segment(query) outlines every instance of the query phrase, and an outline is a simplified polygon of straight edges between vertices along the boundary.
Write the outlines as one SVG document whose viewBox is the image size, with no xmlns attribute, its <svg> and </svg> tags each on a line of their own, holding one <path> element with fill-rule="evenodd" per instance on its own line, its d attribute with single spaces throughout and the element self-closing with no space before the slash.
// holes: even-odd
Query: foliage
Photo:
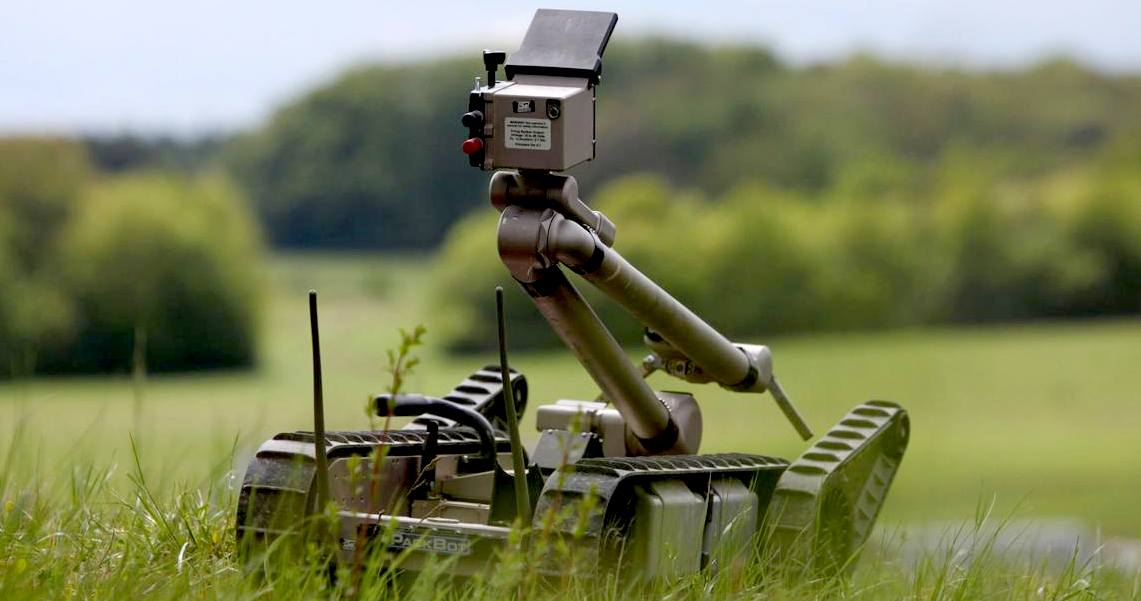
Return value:
<svg viewBox="0 0 1141 601">
<path fill-rule="evenodd" d="M 465 85 L 471 81 L 469 63 L 452 60 L 426 68 L 422 65 L 366 67 L 354 70 L 278 111 L 266 128 L 243 137 L 232 147 L 230 161 L 237 176 L 247 187 L 271 238 L 277 245 L 372 248 L 425 248 L 436 244 L 456 217 L 483 202 L 484 179 L 466 164 L 458 150 L 459 116 L 466 108 Z"/>
<path fill-rule="evenodd" d="M 252 362 L 255 342 L 260 236 L 237 191 L 218 176 L 204 175 L 193 179 L 151 174 L 99 179 L 93 172 L 83 146 L 73 141 L 31 138 L 0 139 L 0 287 L 0 377 L 33 372 L 113 371 L 129 369 L 136 331 L 148 337 L 146 359 L 152 369 L 162 370 L 242 365 Z"/>
<path fill-rule="evenodd" d="M 83 148 L 69 140 L 49 138 L 0 138 L 0 211 L 7 214 L 9 221 L 7 229 L 9 248 L 24 269 L 35 269 L 43 264 L 43 248 L 50 246 L 78 196 L 91 179 L 92 171 Z"/>
<path fill-rule="evenodd" d="M 138 175 L 112 180 L 93 187 L 63 236 L 60 247 L 60 265 L 70 297 L 74 299 L 82 324 L 73 345 L 45 353 L 45 370 L 115 371 L 129 366 L 136 328 L 144 329 L 146 337 L 146 364 L 153 370 L 249 365 L 255 358 L 259 280 L 258 261 L 260 240 L 256 228 L 243 210 L 237 193 L 223 180 L 212 178 L 189 180 L 157 175 Z"/>
<path fill-rule="evenodd" d="M 1049 61 L 1025 70 L 982 72 L 891 64 L 864 55 L 824 65 L 790 68 L 765 49 L 746 46 L 708 47 L 664 38 L 615 43 L 609 48 L 598 104 L 598 160 L 572 170 L 587 193 L 618 177 L 641 172 L 658 173 L 674 188 L 694 189 L 717 199 L 741 184 L 757 181 L 802 194 L 810 201 L 823 193 L 930 203 L 928 179 L 949 175 L 940 169 L 957 157 L 970 156 L 972 168 L 1003 176 L 1035 177 L 1080 163 L 1125 140 L 1141 125 L 1141 77 L 1101 74 L 1066 60 Z M 476 54 L 461 58 L 358 68 L 281 108 L 265 126 L 244 136 L 230 149 L 228 161 L 249 192 L 275 244 L 292 247 L 433 248 L 456 219 L 484 205 L 484 176 L 468 166 L 457 148 L 464 134 L 457 117 L 466 109 L 465 84 L 481 71 Z"/>
<path fill-rule="evenodd" d="M 222 457 L 206 482 L 199 485 L 182 481 L 162 487 L 149 478 L 141 449 L 135 448 L 127 486 L 117 484 L 115 470 L 81 462 L 48 478 L 22 471 L 0 487 L 0 595 L 5 599 L 303 599 L 326 598 L 369 599 L 628 599 L 632 598 L 721 599 L 753 598 L 803 600 L 826 598 L 842 601 L 994 599 L 1137 599 L 1139 575 L 1109 563 L 1081 561 L 1076 553 L 1060 566 L 1051 565 L 1045 557 L 1010 557 L 999 536 L 1008 525 L 983 515 L 962 529 L 949 528 L 938 545 L 909 557 L 889 537 L 880 547 L 866 550 L 853 575 L 838 581 L 789 576 L 762 557 L 685 578 L 640 582 L 630 574 L 594 573 L 605 566 L 568 563 L 558 577 L 542 577 L 534 567 L 568 552 L 556 544 L 540 550 L 541 535 L 532 536 L 529 551 L 517 532 L 507 541 L 494 567 L 467 580 L 449 578 L 447 562 L 430 562 L 418 573 L 410 573 L 399 579 L 387 578 L 380 553 L 373 553 L 361 580 L 350 578 L 348 564 L 330 564 L 331 550 L 315 543 L 274 545 L 244 564 L 239 557 L 233 523 L 236 492 L 222 484 L 233 456 Z"/>
<path fill-rule="evenodd" d="M 615 248 L 687 305 L 733 337 L 939 323 L 1141 313 L 1141 173 L 1121 168 L 1113 157 L 1101 159 L 1090 168 L 1031 178 L 959 175 L 961 158 L 937 166 L 943 173 L 923 183 L 927 202 L 912 201 L 843 183 L 813 194 L 756 183 L 740 183 L 713 203 L 694 191 L 674 192 L 661 177 L 643 175 L 617 180 L 599 191 L 595 205 L 619 225 Z M 485 291 L 505 279 L 492 245 L 494 228 L 485 215 L 463 220 L 439 253 L 436 273 L 439 311 L 453 320 L 443 335 L 456 350 L 489 349 L 494 342 L 488 323 L 476 317 Z M 513 313 L 517 345 L 539 347 L 554 342 L 538 313 L 520 308 Z M 595 308 L 624 343 L 637 341 L 639 327 L 606 300 Z"/>
<path fill-rule="evenodd" d="M 12 373 L 26 373 L 34 369 L 36 349 L 52 340 L 67 338 L 75 327 L 72 303 L 61 291 L 52 251 L 78 197 L 93 177 L 83 149 L 71 141 L 49 138 L 2 138 L 0 142 L 0 289 L 4 290 L 0 297 L 0 377 Z"/>
</svg>

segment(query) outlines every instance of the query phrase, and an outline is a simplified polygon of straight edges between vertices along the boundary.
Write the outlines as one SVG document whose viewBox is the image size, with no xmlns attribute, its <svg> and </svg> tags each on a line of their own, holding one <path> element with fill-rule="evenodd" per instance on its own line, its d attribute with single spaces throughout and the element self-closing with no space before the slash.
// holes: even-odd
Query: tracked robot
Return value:
<svg viewBox="0 0 1141 601">
<path fill-rule="evenodd" d="M 517 422 L 527 405 L 527 380 L 508 366 L 501 318 L 501 364 L 479 369 L 442 396 L 406 394 L 375 396 L 376 413 L 414 418 L 403 428 L 387 431 L 324 431 L 319 404 L 315 430 L 281 433 L 261 445 L 245 473 L 237 515 L 237 532 L 242 540 L 272 540 L 332 502 L 340 528 L 335 534 L 343 561 L 350 561 L 361 545 L 380 544 L 403 554 L 402 569 L 416 570 L 432 557 L 449 559 L 454 573 L 470 575 L 487 568 L 518 524 L 565 535 L 589 566 L 632 568 L 649 577 L 679 576 L 711 568 L 740 556 L 793 558 L 807 566 L 844 568 L 868 539 L 909 440 L 908 414 L 894 402 L 869 401 L 856 406 L 794 461 L 746 453 L 699 454 L 703 435 L 700 405 L 692 394 L 652 390 L 645 376 L 659 371 L 692 384 L 713 384 L 744 394 L 769 394 L 805 441 L 814 436 L 775 376 L 769 347 L 730 341 L 614 251 L 616 224 L 581 200 L 576 179 L 564 172 L 596 156 L 595 108 L 604 51 L 618 18 L 613 13 L 539 9 L 516 53 L 483 52 L 486 80 L 477 79 L 461 121 L 468 134 L 461 148 L 471 166 L 490 172 L 490 204 L 499 212 L 498 251 L 503 264 L 599 388 L 598 399 L 561 400 L 537 408 L 538 444 L 527 453 L 519 442 Z M 646 359 L 633 363 L 570 280 L 569 273 L 597 288 L 645 325 Z M 318 400 L 320 395 L 315 308 L 312 304 Z"/>
</svg>

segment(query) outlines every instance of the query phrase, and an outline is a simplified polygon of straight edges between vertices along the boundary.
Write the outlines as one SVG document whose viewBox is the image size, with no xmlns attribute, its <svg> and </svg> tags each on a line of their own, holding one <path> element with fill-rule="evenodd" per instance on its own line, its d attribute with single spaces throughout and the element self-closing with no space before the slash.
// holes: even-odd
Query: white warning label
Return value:
<svg viewBox="0 0 1141 601">
<path fill-rule="evenodd" d="M 509 149 L 545 150 L 551 150 L 551 120 L 540 118 L 505 118 L 504 122 L 505 128 L 505 146 Z"/>
</svg>

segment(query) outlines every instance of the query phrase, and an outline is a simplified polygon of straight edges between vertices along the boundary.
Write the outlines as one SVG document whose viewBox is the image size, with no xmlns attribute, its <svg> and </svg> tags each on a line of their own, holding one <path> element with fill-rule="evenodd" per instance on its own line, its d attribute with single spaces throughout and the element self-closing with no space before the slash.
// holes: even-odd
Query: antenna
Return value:
<svg viewBox="0 0 1141 601">
<path fill-rule="evenodd" d="M 813 433 L 804 419 L 799 413 L 787 395 L 777 381 L 775 375 L 773 375 L 767 385 L 771 394 L 780 409 L 796 430 L 803 440 L 807 441 L 813 437 Z"/>
<path fill-rule="evenodd" d="M 329 498 L 328 483 L 328 465 L 326 452 L 323 401 L 323 389 L 319 337 L 317 302 L 317 294 L 316 290 L 310 290 L 308 294 L 309 312 L 311 332 L 313 372 L 313 404 L 314 426 L 314 443 L 316 458 L 317 510 L 322 512 Z"/>
<path fill-rule="evenodd" d="M 516 402 L 507 357 L 506 329 L 503 302 L 503 287 L 497 286 L 495 290 L 498 326 L 498 337 L 501 375 L 503 382 L 503 392 L 506 408 L 507 423 L 511 447 L 517 516 L 526 524 L 531 521 L 531 510 L 527 479 L 516 411 Z"/>
</svg>

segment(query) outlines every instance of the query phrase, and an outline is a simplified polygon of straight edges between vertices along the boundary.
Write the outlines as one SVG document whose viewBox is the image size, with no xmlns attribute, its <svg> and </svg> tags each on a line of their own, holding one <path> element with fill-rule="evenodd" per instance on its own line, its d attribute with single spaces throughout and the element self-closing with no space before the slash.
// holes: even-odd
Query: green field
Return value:
<svg viewBox="0 0 1141 601">
<path fill-rule="evenodd" d="M 261 367 L 247 372 L 151 376 L 139 384 L 129 376 L 24 380 L 0 385 L 0 419 L 5 467 L 0 482 L 4 513 L 0 521 L 0 598 L 314 598 L 326 584 L 319 570 L 299 568 L 268 582 L 244 580 L 235 561 L 231 527 L 235 487 L 253 448 L 279 430 L 309 427 L 310 374 L 305 290 L 320 289 L 329 422 L 332 428 L 366 428 L 365 400 L 385 387 L 384 352 L 396 342 L 396 328 L 434 324 L 424 299 L 426 262 L 412 257 L 278 256 L 271 261 Z M 912 412 L 912 444 L 880 522 L 889 533 L 907 526 L 974 519 L 977 508 L 995 498 L 996 516 L 1075 518 L 1107 538 L 1141 536 L 1141 520 L 1136 511 L 1141 482 L 1141 320 L 1124 320 L 766 339 L 774 349 L 781 378 L 815 428 L 822 431 L 856 403 L 872 397 L 900 401 Z M 840 599 L 1064 599 L 1141 598 L 1141 577 L 1092 566 L 1010 568 L 1004 559 L 978 557 L 966 568 L 947 548 L 903 571 L 897 555 L 870 550 Z M 736 450 L 793 457 L 804 448 L 767 396 L 738 396 L 713 387 L 693 387 L 705 410 L 705 451 Z M 514 364 L 530 378 L 532 403 L 595 395 L 591 382 L 563 352 L 514 355 Z M 682 598 L 733 597 L 812 599 L 824 594 L 816 583 L 784 589 L 754 572 L 743 577 L 696 580 L 652 593 Z M 527 571 L 517 566 L 493 577 L 492 585 L 450 590 L 455 597 L 505 598 L 521 591 L 546 597 L 618 599 L 628 596 L 621 588 L 593 588 L 580 581 L 557 590 L 510 579 Z M 492 357 L 451 358 L 437 352 L 430 335 L 409 388 L 437 394 Z M 436 598 L 447 586 L 434 580 L 412 598 Z M 654 376 L 656 386 L 675 389 L 687 386 Z M 489 289 L 487 319 L 494 319 Z"/>
<path fill-rule="evenodd" d="M 882 519 L 902 523 L 969 517 L 979 500 L 997 496 L 999 508 L 1018 506 L 1020 515 L 1077 517 L 1109 534 L 1141 537 L 1141 518 L 1135 509 L 1141 485 L 1141 320 L 1085 322 L 770 339 L 782 380 L 817 431 L 828 427 L 856 403 L 873 397 L 898 401 L 910 409 L 913 427 L 911 446 Z M 237 468 L 261 441 L 280 430 L 309 427 L 310 381 L 305 291 L 312 286 L 320 291 L 329 421 L 333 428 L 366 428 L 365 399 L 385 386 L 384 353 L 394 342 L 396 329 L 424 322 L 430 333 L 410 389 L 442 394 L 469 370 L 495 358 L 442 356 L 431 345 L 432 316 L 425 313 L 423 261 L 411 258 L 290 256 L 272 260 L 262 362 L 258 371 L 148 377 L 138 406 L 131 377 L 41 379 L 0 386 L 0 421 L 5 441 L 18 434 L 14 473 L 49 475 L 79 461 L 124 463 L 133 430 L 149 472 L 164 481 L 201 479 L 238 439 Z M 735 395 L 711 386 L 694 387 L 656 375 L 652 382 L 661 388 L 692 389 L 705 410 L 705 451 L 737 450 L 794 458 L 803 447 L 767 396 Z M 591 382 L 565 353 L 515 354 L 513 362 L 530 378 L 532 406 L 559 398 L 589 398 L 596 394 Z M 490 290 L 488 319 L 494 319 Z"/>
</svg>

